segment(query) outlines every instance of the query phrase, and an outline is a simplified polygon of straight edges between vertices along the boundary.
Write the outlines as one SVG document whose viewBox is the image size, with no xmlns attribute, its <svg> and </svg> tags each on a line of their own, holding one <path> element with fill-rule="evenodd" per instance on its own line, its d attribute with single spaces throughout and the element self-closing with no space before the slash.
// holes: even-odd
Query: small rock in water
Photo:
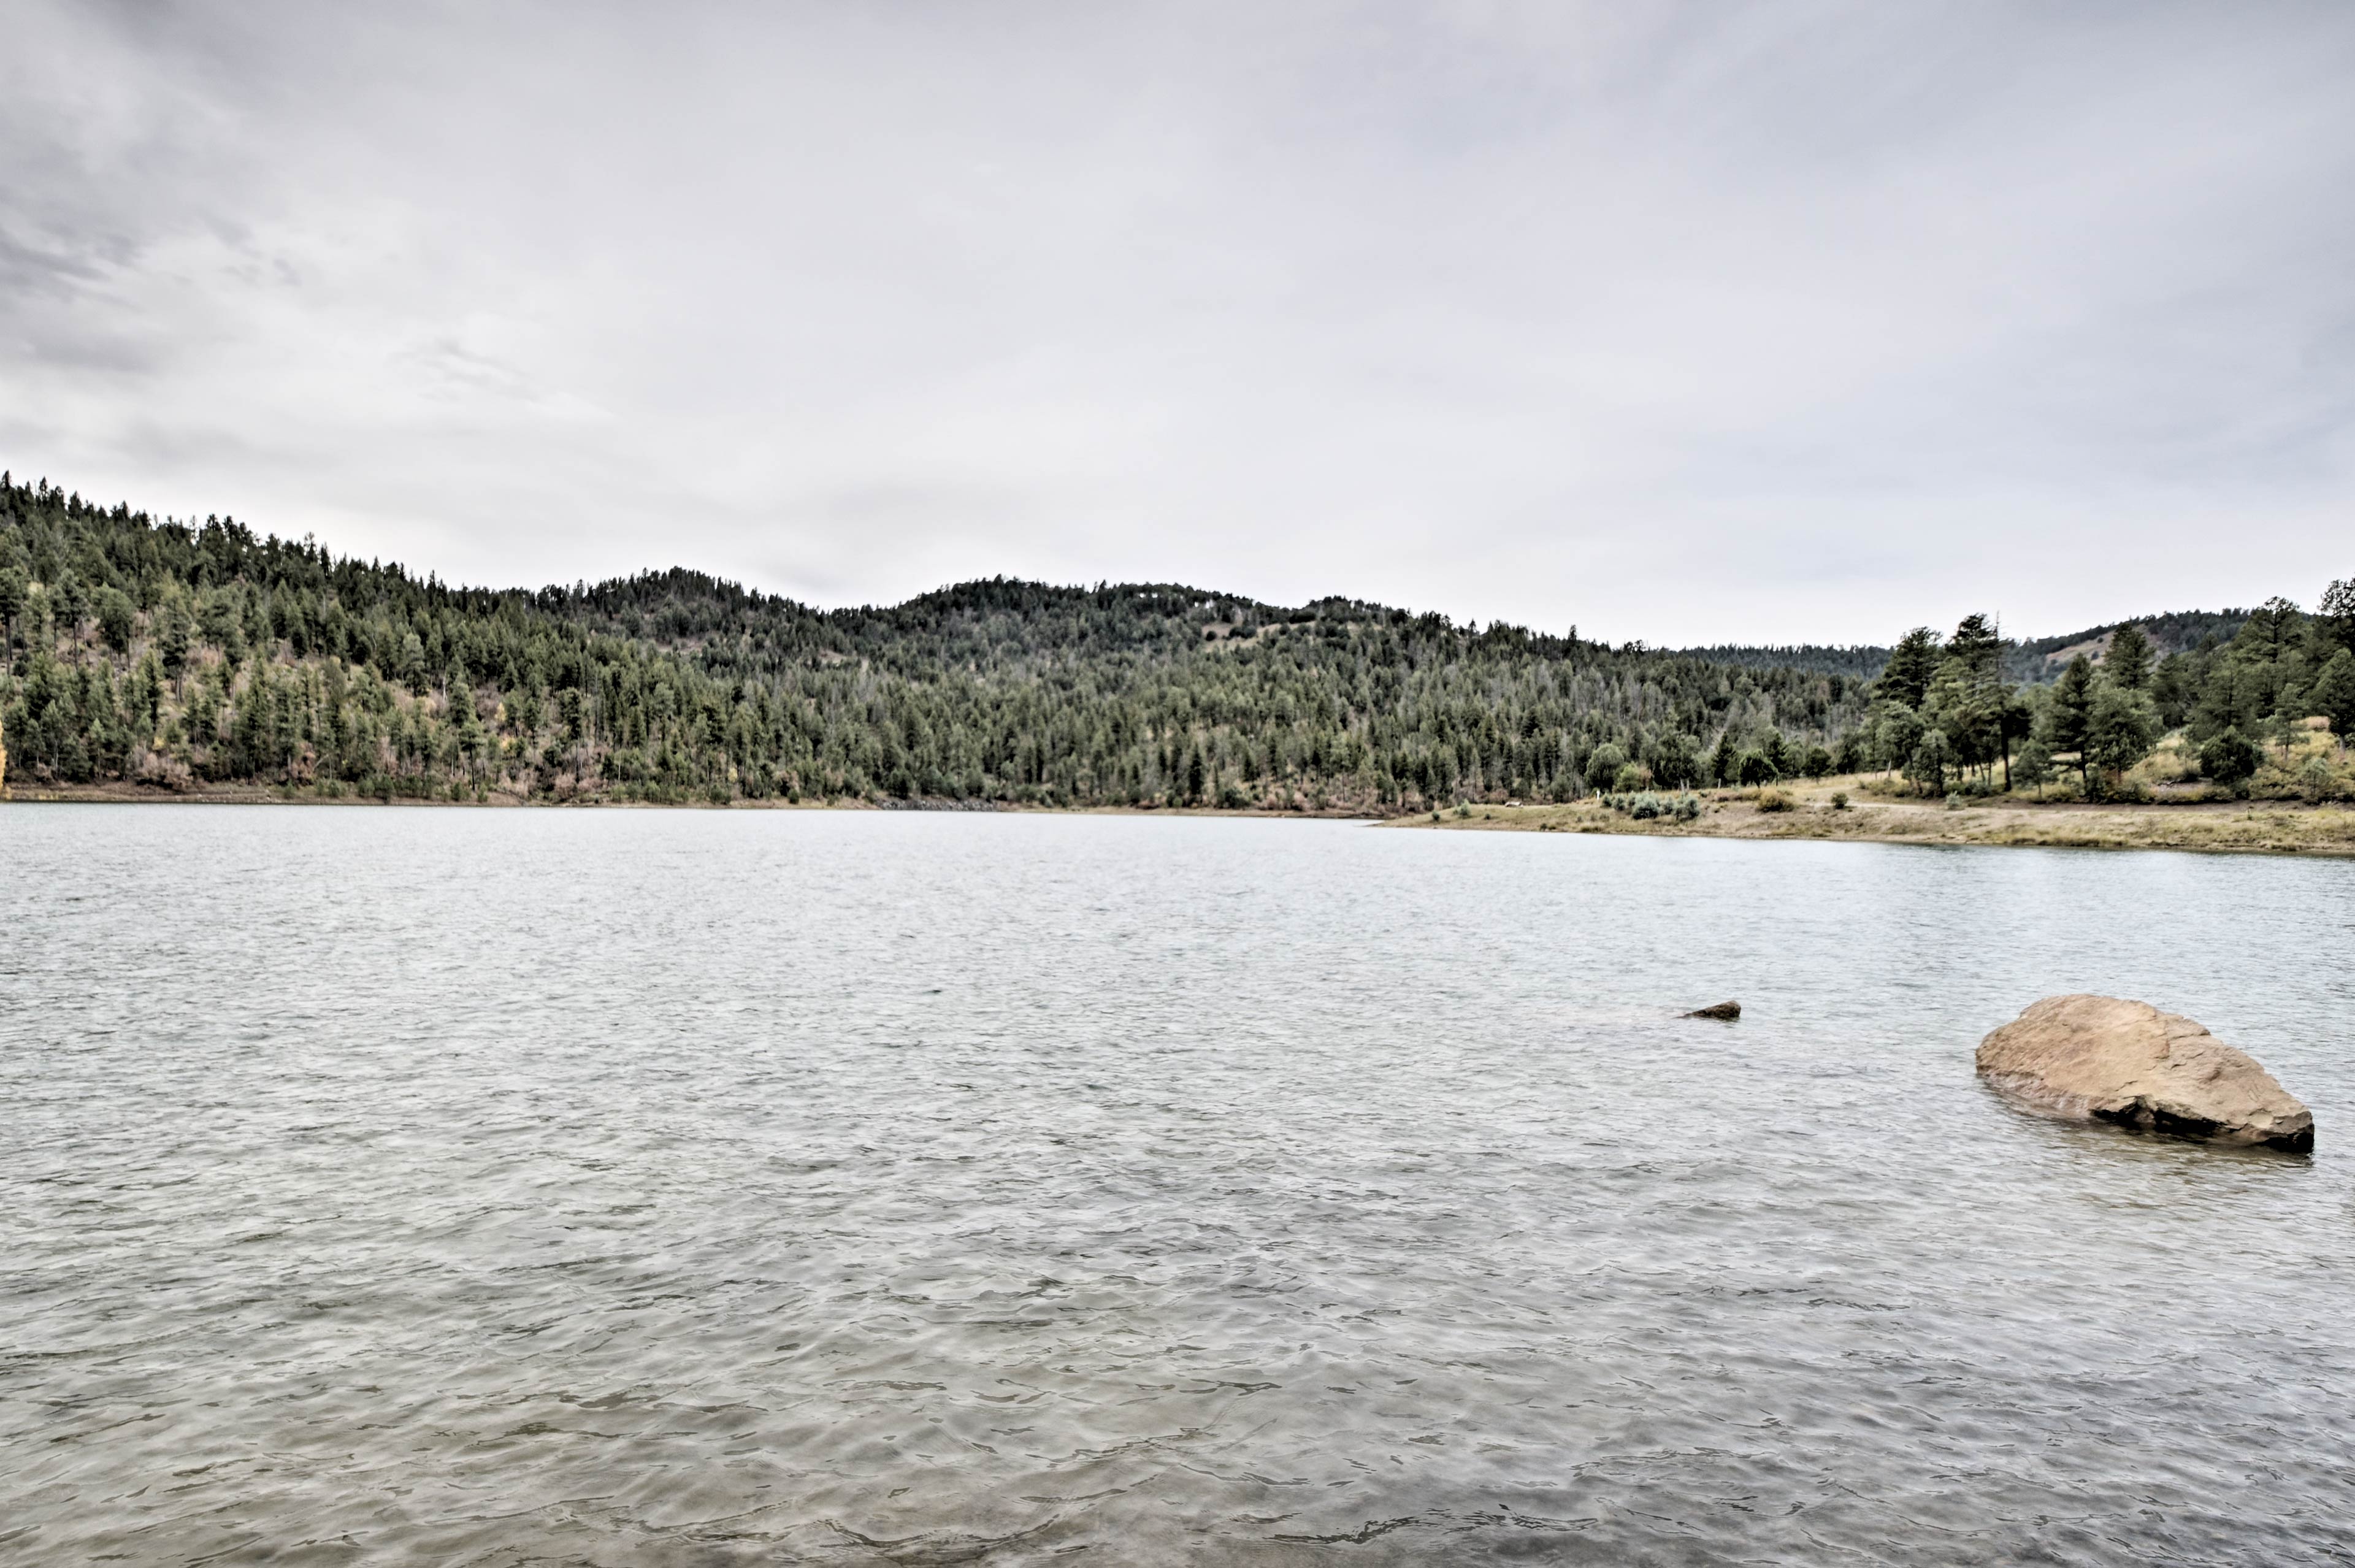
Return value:
<svg viewBox="0 0 2355 1568">
<path fill-rule="evenodd" d="M 1729 1000 L 1690 1011 L 1685 1017 L 1732 1021 L 1740 1019 L 1742 1008 L 1738 1001 Z"/>
<path fill-rule="evenodd" d="M 2090 995 L 2048 997 L 2030 1006 L 2019 1018 L 1987 1035 L 1977 1051 L 1977 1070 L 1998 1092 L 2032 1110 L 2070 1119 L 2105 1121 L 2130 1128 L 2239 1145 L 2259 1144 L 2298 1154 L 2312 1151 L 2312 1114 L 2250 1056 L 2219 1040 L 2195 1020 L 2138 1002 Z"/>
</svg>

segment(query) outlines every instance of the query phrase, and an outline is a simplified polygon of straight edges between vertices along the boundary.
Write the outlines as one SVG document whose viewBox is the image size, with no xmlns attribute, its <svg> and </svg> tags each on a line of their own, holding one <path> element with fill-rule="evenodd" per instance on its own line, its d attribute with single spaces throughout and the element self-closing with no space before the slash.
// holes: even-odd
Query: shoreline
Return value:
<svg viewBox="0 0 2355 1568">
<path fill-rule="evenodd" d="M 2039 848 L 2267 854 L 2327 859 L 2355 858 L 2355 807 L 2280 801 L 2120 804 L 2044 802 L 1987 796 L 1951 807 L 1942 801 L 1864 795 L 1854 777 L 1777 787 L 1793 801 L 1787 810 L 1760 811 L 1753 790 L 1706 792 L 1701 816 L 1689 820 L 1664 818 L 1639 821 L 1590 800 L 1568 805 L 1473 805 L 1467 816 L 1451 808 L 1439 817 L 1391 818 L 1381 826 L 1438 831 L 1547 831 L 1657 837 L 1867 842 L 1975 848 Z M 1844 789 L 1851 804 L 1836 808 L 1830 796 Z"/>
<path fill-rule="evenodd" d="M 1837 779 L 1780 788 L 1794 803 L 1786 811 L 1760 811 L 1753 791 L 1709 791 L 1697 818 L 1637 820 L 1591 799 L 1572 804 L 1485 804 L 1380 817 L 1357 810 L 1092 805 L 1065 806 L 943 800 L 882 804 L 861 800 L 646 802 L 603 799 L 554 801 L 496 795 L 479 802 L 324 795 L 262 786 L 223 785 L 179 792 L 130 784 L 17 788 L 1 805 L 112 804 L 630 810 L 892 811 L 1096 815 L 1359 822 L 1383 828 L 1436 831 L 1561 832 L 1646 837 L 1862 842 L 1974 848 L 2049 848 L 2266 854 L 2332 859 L 2355 858 L 2355 807 L 2275 801 L 2105 805 L 1987 798 L 1951 807 L 1941 802 L 1863 795 L 1853 779 Z M 1847 789 L 1852 804 L 1841 810 L 1830 803 L 1835 789 Z"/>
<path fill-rule="evenodd" d="M 0 809 L 9 805 L 202 805 L 495 810 L 594 810 L 730 812 L 841 811 L 950 815 L 1103 815 L 1291 820 L 1351 821 L 1375 825 L 1390 820 L 1363 811 L 1335 807 L 1287 809 L 1109 805 L 1057 805 L 939 797 L 879 802 L 856 797 L 711 801 L 645 801 L 599 797 L 565 799 L 530 798 L 496 792 L 479 801 L 352 795 L 334 796 L 267 785 L 217 785 L 178 790 L 128 784 L 13 787 L 0 798 Z"/>
</svg>

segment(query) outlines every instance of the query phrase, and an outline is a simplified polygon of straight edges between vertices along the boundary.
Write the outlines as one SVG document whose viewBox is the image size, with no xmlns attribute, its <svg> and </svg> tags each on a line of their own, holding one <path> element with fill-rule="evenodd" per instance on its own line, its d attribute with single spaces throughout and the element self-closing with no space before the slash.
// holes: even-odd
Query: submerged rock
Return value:
<svg viewBox="0 0 2355 1568">
<path fill-rule="evenodd" d="M 1740 1019 L 1742 1009 L 1738 1001 L 1729 1000 L 1688 1012 L 1685 1017 L 1732 1021 Z"/>
<path fill-rule="evenodd" d="M 2312 1115 L 2254 1059 L 2217 1040 L 2197 1021 L 2136 1001 L 2090 995 L 2046 997 L 1985 1038 L 1977 1051 L 1977 1070 L 1996 1091 L 2032 1110 L 2071 1119 L 2105 1121 L 2137 1129 L 2232 1144 L 2260 1144 L 2292 1152 L 2312 1151 Z"/>
</svg>

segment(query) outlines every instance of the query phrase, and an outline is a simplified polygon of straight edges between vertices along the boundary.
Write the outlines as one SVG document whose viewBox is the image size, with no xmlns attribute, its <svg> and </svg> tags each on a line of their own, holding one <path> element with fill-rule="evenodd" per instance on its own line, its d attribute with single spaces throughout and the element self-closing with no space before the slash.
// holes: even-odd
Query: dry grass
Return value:
<svg viewBox="0 0 2355 1568">
<path fill-rule="evenodd" d="M 1713 791 L 1698 819 L 1638 821 L 1590 802 L 1565 805 L 1476 806 L 1469 816 L 1401 817 L 1385 826 L 1429 830 L 1540 831 L 1776 839 L 1793 838 L 1955 845 L 2163 849 L 2355 856 L 2355 808 L 2267 801 L 2199 804 L 2083 805 L 1997 798 L 1949 809 L 1942 801 L 1868 798 L 1859 778 L 1778 786 L 1795 801 L 1789 809 L 1761 812 L 1753 791 Z M 1830 796 L 1839 789 L 1858 803 L 1847 810 L 1834 810 Z"/>
</svg>

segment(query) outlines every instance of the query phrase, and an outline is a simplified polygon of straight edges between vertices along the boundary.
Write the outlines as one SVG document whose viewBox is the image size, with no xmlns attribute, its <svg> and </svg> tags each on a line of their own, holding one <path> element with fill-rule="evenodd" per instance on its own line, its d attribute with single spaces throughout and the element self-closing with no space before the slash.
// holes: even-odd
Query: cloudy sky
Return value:
<svg viewBox="0 0 2355 1568">
<path fill-rule="evenodd" d="M 1334 592 L 1614 639 L 1877 641 L 1983 606 L 2028 636 L 2147 610 L 2298 598 L 2355 571 L 2355 5 L 2237 4 L 1139 4 L 170 5 L 9 0 L 0 56 L 0 466 L 173 515 L 217 512 L 467 581 L 537 584 L 681 562 L 823 603 L 887 602 L 973 575 L 1186 581 L 1286 603 Z"/>
</svg>

